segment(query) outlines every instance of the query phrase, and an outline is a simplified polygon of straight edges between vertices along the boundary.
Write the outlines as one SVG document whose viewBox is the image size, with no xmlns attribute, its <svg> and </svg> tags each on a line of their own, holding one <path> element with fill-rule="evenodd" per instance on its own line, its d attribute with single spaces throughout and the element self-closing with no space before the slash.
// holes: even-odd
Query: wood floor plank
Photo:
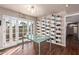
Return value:
<svg viewBox="0 0 79 59">
<path fill-rule="evenodd" d="M 64 47 L 54 44 L 52 44 L 51 52 L 49 49 L 49 43 L 45 42 L 42 44 L 41 45 L 41 55 L 51 55 L 49 54 L 54 55 L 79 55 L 79 40 L 75 39 L 72 38 L 74 37 L 69 37 L 67 40 L 67 45 L 68 46 Z M 12 49 L 16 49 L 14 48 L 20 47 L 20 48 L 13 52 L 11 55 L 38 55 L 38 44 L 34 43 L 33 45 L 33 42 L 28 42 L 24 44 L 24 49 L 22 49 L 22 45 L 20 45 L 16 47 L 10 48 Z M 1 52 L 1 51 L 0 50 L 0 52 Z M 4 51 L 4 53 L 5 53 L 5 52 Z"/>
</svg>

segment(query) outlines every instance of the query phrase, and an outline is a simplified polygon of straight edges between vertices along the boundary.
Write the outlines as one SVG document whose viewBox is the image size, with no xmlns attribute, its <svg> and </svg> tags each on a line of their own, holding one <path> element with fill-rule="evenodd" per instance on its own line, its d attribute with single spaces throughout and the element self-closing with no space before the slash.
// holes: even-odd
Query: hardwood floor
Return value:
<svg viewBox="0 0 79 59">
<path fill-rule="evenodd" d="M 49 49 L 49 43 L 45 42 L 41 44 L 41 55 L 79 55 L 79 40 L 76 39 L 71 36 L 72 37 L 67 38 L 67 47 L 63 47 L 58 45 L 52 44 L 51 52 Z M 32 42 L 28 42 L 24 44 L 24 49 L 22 49 L 22 45 L 21 45 L 11 48 L 4 52 L 3 50 L 4 53 L 1 54 L 6 55 L 10 55 L 8 54 L 13 55 L 38 55 L 38 44 Z M 15 49 L 15 50 L 14 51 L 14 49 Z M 10 50 L 12 51 L 9 51 Z M 10 52 L 7 52 L 8 51 Z M 11 52 L 12 52 L 12 53 L 11 54 Z"/>
</svg>

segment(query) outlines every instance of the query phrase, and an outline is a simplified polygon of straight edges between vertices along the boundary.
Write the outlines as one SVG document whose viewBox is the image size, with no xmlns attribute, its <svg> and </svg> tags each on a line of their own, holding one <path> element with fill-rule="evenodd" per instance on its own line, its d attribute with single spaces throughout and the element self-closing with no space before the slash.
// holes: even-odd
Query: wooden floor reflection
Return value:
<svg viewBox="0 0 79 59">
<path fill-rule="evenodd" d="M 50 52 L 49 50 L 49 43 L 45 42 L 44 41 L 41 45 L 41 55 L 79 55 L 79 40 L 75 39 L 72 37 L 71 37 L 67 39 L 67 47 L 63 47 L 58 45 L 52 44 L 52 47 Z M 30 42 L 25 43 L 24 45 L 24 49 L 22 49 L 22 45 L 17 46 L 9 49 L 6 49 L 8 50 L 4 52 L 3 50 L 4 53 L 1 54 L 6 55 L 38 55 L 38 44 L 34 43 L 30 41 Z M 9 51 L 10 50 L 12 51 Z M 10 52 L 7 52 L 8 51 Z"/>
</svg>

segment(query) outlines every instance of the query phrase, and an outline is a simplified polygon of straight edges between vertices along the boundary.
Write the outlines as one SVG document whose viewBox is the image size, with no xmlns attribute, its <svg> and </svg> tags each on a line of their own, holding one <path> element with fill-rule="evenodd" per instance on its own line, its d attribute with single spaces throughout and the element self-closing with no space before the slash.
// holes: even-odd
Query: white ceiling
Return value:
<svg viewBox="0 0 79 59">
<path fill-rule="evenodd" d="M 70 4 L 69 7 L 66 8 L 67 15 L 68 14 L 77 13 L 78 12 L 79 14 L 79 4 Z"/>
<path fill-rule="evenodd" d="M 69 7 L 65 7 L 67 6 L 64 4 L 39 4 L 33 5 L 35 4 L 31 5 L 34 6 L 34 10 L 35 9 L 33 13 L 32 10 L 33 9 L 28 10 L 28 6 L 32 6 L 30 5 L 29 5 L 25 4 L 27 5 L 21 4 L 22 5 L 18 4 L 19 5 L 16 4 L 12 5 L 14 4 L 8 5 L 10 4 L 5 5 L 7 4 L 4 4 L 0 5 L 0 7 L 1 7 L 13 10 L 19 12 L 23 13 L 24 14 L 31 15 L 29 16 L 39 17 L 43 16 L 54 13 L 55 12 L 66 11 L 68 15 L 69 14 L 71 13 L 78 12 L 79 10 L 79 5 L 69 5 Z"/>
</svg>

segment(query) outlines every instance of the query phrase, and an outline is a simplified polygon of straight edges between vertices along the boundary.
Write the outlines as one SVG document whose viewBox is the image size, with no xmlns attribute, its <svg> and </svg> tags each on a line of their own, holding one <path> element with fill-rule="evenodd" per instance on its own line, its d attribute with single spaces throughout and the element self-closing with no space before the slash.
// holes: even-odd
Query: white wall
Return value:
<svg viewBox="0 0 79 59">
<path fill-rule="evenodd" d="M 73 15 L 75 16 L 70 16 L 66 18 L 66 22 L 79 22 L 79 15 Z"/>
<path fill-rule="evenodd" d="M 78 41 L 79 39 L 79 22 L 78 24 Z"/>
<path fill-rule="evenodd" d="M 0 25 L 0 48 L 2 48 L 2 34 L 1 36 L 2 30 Z"/>
</svg>

